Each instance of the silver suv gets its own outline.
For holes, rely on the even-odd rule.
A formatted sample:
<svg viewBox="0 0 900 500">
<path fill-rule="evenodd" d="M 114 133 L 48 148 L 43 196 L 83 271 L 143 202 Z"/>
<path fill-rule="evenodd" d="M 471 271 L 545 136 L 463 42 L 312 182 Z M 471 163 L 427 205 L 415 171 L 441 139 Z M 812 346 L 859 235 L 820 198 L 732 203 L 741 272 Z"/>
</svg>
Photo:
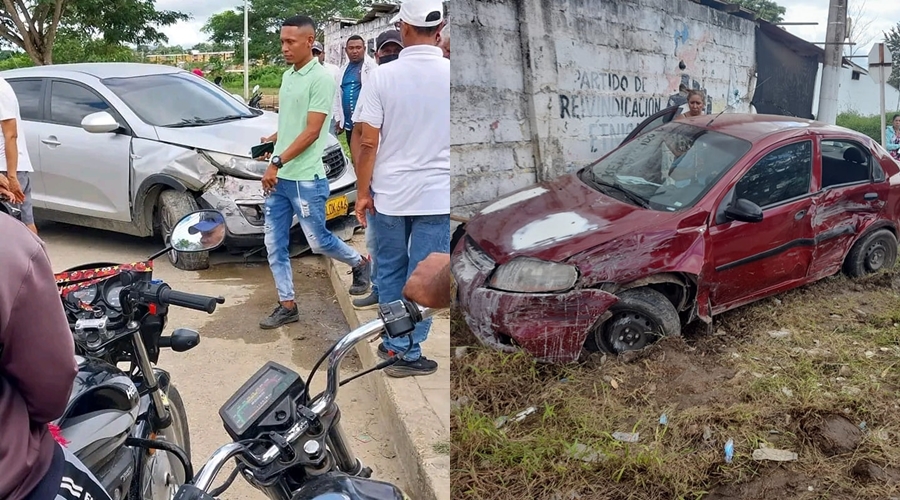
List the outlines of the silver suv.
<svg viewBox="0 0 900 500">
<path fill-rule="evenodd" d="M 263 250 L 264 200 L 260 180 L 267 164 L 250 158 L 250 148 L 277 129 L 277 114 L 248 107 L 242 101 L 215 84 L 186 71 L 163 65 L 128 63 L 89 63 L 25 68 L 0 72 L 17 93 L 28 150 L 35 169 L 32 188 L 35 214 L 38 218 L 147 237 L 155 236 L 167 243 L 172 226 L 183 216 L 200 208 L 215 208 L 225 214 L 228 234 L 225 246 L 233 253 L 251 254 Z M 336 138 L 331 133 L 323 158 L 331 188 L 326 215 L 330 229 L 348 240 L 358 225 L 352 211 L 356 200 L 356 174 Z M 182 254 L 172 251 L 168 259 L 179 269 L 194 270 L 208 267 L 208 254 Z M 292 229 L 292 256 L 309 249 L 295 217 Z"/>
</svg>

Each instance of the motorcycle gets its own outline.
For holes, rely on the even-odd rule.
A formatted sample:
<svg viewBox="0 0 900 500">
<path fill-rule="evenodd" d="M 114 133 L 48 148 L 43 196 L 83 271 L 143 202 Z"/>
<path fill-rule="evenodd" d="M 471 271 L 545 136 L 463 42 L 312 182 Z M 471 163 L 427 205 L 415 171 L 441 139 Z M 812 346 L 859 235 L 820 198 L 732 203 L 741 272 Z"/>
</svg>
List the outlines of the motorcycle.
<svg viewBox="0 0 900 500">
<path fill-rule="evenodd" d="M 418 322 L 434 315 L 437 310 L 421 307 L 403 299 L 380 306 L 379 318 L 352 330 L 327 351 L 314 366 L 305 383 L 298 373 L 271 361 L 263 365 L 218 411 L 225 429 L 233 441 L 217 449 L 194 478 L 178 490 L 174 500 L 212 500 L 229 488 L 238 474 L 242 474 L 245 480 L 272 500 L 410 500 L 398 486 L 371 478 L 372 469 L 365 466 L 353 453 L 340 424 L 341 413 L 336 402 L 338 387 L 375 370 L 388 366 L 400 358 L 401 354 L 344 380 L 339 380 L 341 361 L 359 343 L 384 331 L 392 338 L 408 335 Z M 314 397 L 309 397 L 309 387 L 315 372 L 328 357 L 326 390 Z M 222 486 L 210 491 L 213 482 L 224 465 L 233 458 L 236 466 Z"/>
<path fill-rule="evenodd" d="M 262 98 L 262 94 L 260 90 L 260 86 L 258 84 L 253 87 L 252 91 L 251 96 L 247 104 L 249 108 L 261 109 L 260 104 Z"/>
<path fill-rule="evenodd" d="M 92 263 L 69 269 L 56 275 L 61 298 L 73 334 L 78 364 L 78 373 L 64 414 L 54 422 L 64 443 L 96 476 L 113 499 L 150 500 L 171 500 L 180 484 L 192 476 L 189 429 L 184 404 L 168 372 L 155 366 L 162 348 L 184 353 L 198 345 L 200 338 L 196 331 L 180 328 L 164 337 L 169 305 L 213 313 L 224 298 L 199 295 L 172 290 L 165 282 L 152 278 L 153 260 L 168 251 L 197 252 L 214 250 L 223 243 L 225 235 L 224 216 L 216 210 L 201 210 L 187 215 L 174 226 L 169 246 L 144 261 L 130 264 Z M 127 371 L 120 370 L 118 363 L 131 363 Z"/>
</svg>

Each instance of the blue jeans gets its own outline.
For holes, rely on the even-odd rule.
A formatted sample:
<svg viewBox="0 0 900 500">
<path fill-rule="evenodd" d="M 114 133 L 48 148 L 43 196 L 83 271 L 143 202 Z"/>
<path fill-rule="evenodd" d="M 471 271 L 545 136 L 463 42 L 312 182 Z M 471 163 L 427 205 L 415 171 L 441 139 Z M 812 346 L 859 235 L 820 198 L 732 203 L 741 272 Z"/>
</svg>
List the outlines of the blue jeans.
<svg viewBox="0 0 900 500">
<path fill-rule="evenodd" d="M 375 228 L 370 222 L 366 228 L 366 241 L 367 251 L 371 259 L 371 290 L 375 297 L 378 297 L 377 276 L 377 263 L 375 257 L 376 253 Z"/>
<path fill-rule="evenodd" d="M 409 276 L 420 262 L 433 252 L 449 253 L 449 215 L 421 216 L 390 216 L 375 212 L 375 216 L 368 214 L 369 226 L 375 228 L 373 246 L 375 250 L 374 259 L 377 263 L 378 298 L 380 304 L 388 303 L 402 298 L 402 290 Z M 418 324 L 412 334 L 413 345 L 403 358 L 407 361 L 416 361 L 421 355 L 421 343 L 427 339 L 432 321 L 429 319 Z M 383 335 L 382 339 L 386 348 L 397 353 L 403 353 L 409 346 L 409 339 L 405 336 L 394 340 Z"/>
<path fill-rule="evenodd" d="M 312 252 L 326 256 L 354 267 L 361 262 L 362 257 L 359 253 L 328 230 L 325 223 L 325 205 L 331 190 L 327 179 L 318 179 L 311 181 L 292 181 L 278 178 L 277 184 L 265 200 L 265 242 L 270 267 L 281 302 L 294 300 L 294 291 L 289 249 L 290 243 L 290 230 L 295 214 Z"/>
</svg>

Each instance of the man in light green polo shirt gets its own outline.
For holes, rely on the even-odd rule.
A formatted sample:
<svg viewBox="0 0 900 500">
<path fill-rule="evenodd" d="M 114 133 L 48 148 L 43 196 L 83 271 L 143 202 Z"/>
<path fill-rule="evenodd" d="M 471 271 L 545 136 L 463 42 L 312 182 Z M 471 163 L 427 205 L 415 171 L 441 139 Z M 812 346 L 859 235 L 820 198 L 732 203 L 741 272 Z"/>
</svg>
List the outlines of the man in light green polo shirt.
<svg viewBox="0 0 900 500">
<path fill-rule="evenodd" d="M 274 151 L 262 182 L 266 194 L 265 239 L 269 262 L 279 296 L 279 303 L 271 315 L 259 322 L 262 329 L 271 329 L 299 320 L 299 312 L 294 299 L 293 275 L 289 258 L 290 228 L 295 214 L 312 251 L 346 263 L 352 268 L 353 280 L 350 295 L 361 295 L 367 292 L 370 284 L 370 262 L 326 228 L 326 204 L 330 191 L 322 157 L 328 134 L 325 124 L 329 123 L 336 85 L 333 77 L 312 54 L 316 28 L 314 20 L 305 16 L 294 16 L 284 21 L 281 30 L 282 51 L 290 67 L 284 73 L 279 95 L 278 131 L 265 141 L 275 141 Z"/>
</svg>

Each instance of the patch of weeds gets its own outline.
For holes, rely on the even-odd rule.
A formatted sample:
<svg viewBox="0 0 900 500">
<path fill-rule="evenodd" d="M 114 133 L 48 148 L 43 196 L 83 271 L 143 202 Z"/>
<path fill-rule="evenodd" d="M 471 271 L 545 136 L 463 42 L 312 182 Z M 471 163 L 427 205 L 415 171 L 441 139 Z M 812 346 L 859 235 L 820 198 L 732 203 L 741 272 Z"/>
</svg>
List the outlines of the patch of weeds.
<svg viewBox="0 0 900 500">
<path fill-rule="evenodd" d="M 596 359 L 580 365 L 558 366 L 539 364 L 523 353 L 500 353 L 477 344 L 458 311 L 451 314 L 452 345 L 467 347 L 465 356 L 451 358 L 451 393 L 458 406 L 451 416 L 451 497 L 455 499 L 581 498 L 588 499 L 631 499 L 870 498 L 886 498 L 897 493 L 900 474 L 892 465 L 900 463 L 900 326 L 900 299 L 892 288 L 897 278 L 892 272 L 854 281 L 838 276 L 736 310 L 716 318 L 712 337 L 705 334 L 705 328 L 686 328 L 685 339 L 665 339 L 628 362 L 612 356 L 603 364 Z M 858 426 L 863 439 L 852 452 L 835 454 L 825 422 L 837 415 L 842 419 L 843 432 Z M 752 452 L 762 446 L 797 452 L 799 460 L 777 464 L 753 461 Z M 735 443 L 733 462 L 724 462 L 723 446 L 729 438 Z M 638 442 L 624 442 L 613 437 L 615 433 L 639 433 Z M 534 411 L 517 422 L 517 414 L 532 407 Z M 775 330 L 788 331 L 787 336 L 769 335 Z"/>
</svg>

